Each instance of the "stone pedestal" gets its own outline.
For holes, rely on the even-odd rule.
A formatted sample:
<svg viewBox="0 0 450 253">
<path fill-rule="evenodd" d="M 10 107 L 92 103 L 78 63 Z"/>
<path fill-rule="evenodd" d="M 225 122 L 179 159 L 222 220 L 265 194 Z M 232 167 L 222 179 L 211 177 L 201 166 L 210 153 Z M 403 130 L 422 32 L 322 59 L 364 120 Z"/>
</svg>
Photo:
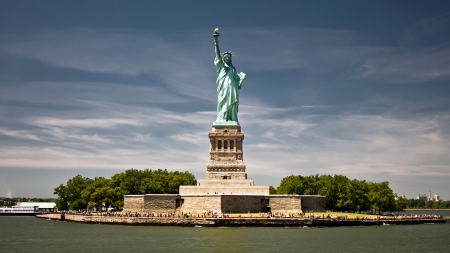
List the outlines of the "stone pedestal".
<svg viewBox="0 0 450 253">
<path fill-rule="evenodd" d="M 269 195 L 269 186 L 255 186 L 253 180 L 243 179 L 244 180 L 234 179 L 229 180 L 227 179 L 217 180 L 208 179 L 204 180 L 197 180 L 197 186 L 180 186 L 179 190 L 180 194 L 199 195 L 209 195 L 207 194 L 215 195 L 213 194 L 226 195 Z"/>
<path fill-rule="evenodd" d="M 243 146 L 244 134 L 241 130 L 241 127 L 237 125 L 214 125 L 211 132 L 207 133 L 210 140 L 210 158 L 207 166 L 206 179 L 233 179 L 242 180 L 247 178 L 245 171 L 245 165 L 243 161 Z"/>
<path fill-rule="evenodd" d="M 243 161 L 243 145 L 244 135 L 239 125 L 213 125 L 212 130 L 208 135 L 210 142 L 210 157 L 206 166 L 207 168 L 205 180 L 197 180 L 197 186 L 180 186 L 180 194 L 198 195 L 211 194 L 269 195 L 269 186 L 255 186 L 253 180 L 248 180 L 247 175 L 245 171 L 246 167 Z"/>
<path fill-rule="evenodd" d="M 210 140 L 210 157 L 207 165 L 206 178 L 202 180 L 197 180 L 197 185 L 180 185 L 178 194 L 162 194 L 128 195 L 124 196 L 124 212 L 171 213 L 185 213 L 202 214 L 209 210 L 221 213 L 273 212 L 299 213 L 303 210 L 321 212 L 325 210 L 324 196 L 275 195 L 269 195 L 269 186 L 255 186 L 253 180 L 247 180 L 246 167 L 243 161 L 243 144 L 244 136 L 239 125 L 213 125 L 212 131 L 207 134 Z"/>
</svg>

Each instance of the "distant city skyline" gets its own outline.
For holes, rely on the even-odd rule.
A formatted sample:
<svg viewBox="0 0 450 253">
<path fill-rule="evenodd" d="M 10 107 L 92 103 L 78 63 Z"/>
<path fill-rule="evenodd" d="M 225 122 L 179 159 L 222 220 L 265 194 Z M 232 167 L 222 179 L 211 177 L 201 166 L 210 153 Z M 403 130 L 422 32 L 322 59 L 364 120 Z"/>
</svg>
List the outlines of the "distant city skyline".
<svg viewBox="0 0 450 253">
<path fill-rule="evenodd" d="M 240 91 L 239 121 L 244 133 L 244 160 L 248 177 L 254 179 L 256 185 L 278 186 L 282 178 L 290 175 L 341 174 L 349 178 L 377 182 L 387 181 L 395 193 L 413 198 L 430 190 L 446 200 L 450 198 L 450 52 L 450 2 L 444 1 L 238 1 L 232 0 L 226 5 L 207 0 L 181 1 L 19 1 L 3 1 L 0 13 L 0 196 L 27 197 L 53 197 L 53 188 L 77 175 L 108 178 L 127 169 L 161 169 L 189 171 L 199 179 L 204 178 L 209 155 L 209 142 L 207 134 L 216 118 L 217 97 L 215 79 L 213 29 L 220 28 L 221 49 L 235 52 L 233 62 L 238 72 L 246 72 L 247 78 Z"/>
</svg>

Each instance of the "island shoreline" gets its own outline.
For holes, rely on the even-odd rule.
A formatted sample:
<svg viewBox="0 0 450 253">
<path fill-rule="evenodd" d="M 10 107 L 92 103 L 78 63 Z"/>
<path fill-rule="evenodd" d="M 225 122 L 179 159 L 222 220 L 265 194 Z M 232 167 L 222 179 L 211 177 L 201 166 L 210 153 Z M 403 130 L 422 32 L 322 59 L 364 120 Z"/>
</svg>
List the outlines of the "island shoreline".
<svg viewBox="0 0 450 253">
<path fill-rule="evenodd" d="M 440 219 L 391 219 L 369 220 L 353 220 L 321 219 L 299 218 L 184 218 L 162 217 L 128 217 L 106 216 L 91 216 L 68 214 L 38 214 L 37 218 L 83 223 L 92 224 L 131 225 L 164 226 L 217 227 L 329 227 L 352 226 L 366 226 L 389 225 L 433 224 L 450 223 L 450 219 L 446 218 Z"/>
</svg>

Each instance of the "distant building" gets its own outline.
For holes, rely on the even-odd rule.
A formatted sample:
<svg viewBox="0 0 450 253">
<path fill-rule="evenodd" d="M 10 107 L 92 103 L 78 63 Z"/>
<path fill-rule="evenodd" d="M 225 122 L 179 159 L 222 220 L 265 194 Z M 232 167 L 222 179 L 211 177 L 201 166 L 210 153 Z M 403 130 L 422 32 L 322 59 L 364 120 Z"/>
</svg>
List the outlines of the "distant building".
<svg viewBox="0 0 450 253">
<path fill-rule="evenodd" d="M 420 195 L 420 192 L 416 199 L 427 201 L 440 201 L 440 199 L 439 195 L 435 194 L 432 198 L 431 191 L 430 189 L 428 196 L 426 194 Z"/>
<path fill-rule="evenodd" d="M 420 195 L 420 192 L 416 199 L 421 200 L 428 201 L 428 196 L 426 194 Z"/>
<path fill-rule="evenodd" d="M 38 206 L 39 211 L 46 212 L 50 212 L 55 211 L 57 210 L 56 205 L 54 202 L 21 202 L 16 204 L 19 206 L 24 207 L 31 207 Z"/>
</svg>

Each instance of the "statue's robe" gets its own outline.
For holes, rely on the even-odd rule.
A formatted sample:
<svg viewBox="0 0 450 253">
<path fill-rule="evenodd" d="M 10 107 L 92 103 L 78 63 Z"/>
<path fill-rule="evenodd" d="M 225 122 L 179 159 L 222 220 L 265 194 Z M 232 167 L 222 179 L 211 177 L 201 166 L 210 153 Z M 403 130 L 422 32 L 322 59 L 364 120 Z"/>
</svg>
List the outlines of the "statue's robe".
<svg viewBox="0 0 450 253">
<path fill-rule="evenodd" d="M 218 76 L 216 83 L 218 85 L 217 90 L 218 95 L 217 118 L 216 123 L 220 123 L 229 122 L 230 124 L 239 125 L 238 119 L 237 117 L 239 101 L 239 95 L 238 91 L 241 87 L 242 83 L 244 82 L 246 77 L 244 73 L 237 73 L 235 68 L 232 64 L 228 65 L 223 61 L 223 58 L 219 56 L 215 58 L 214 62 Z"/>
</svg>

